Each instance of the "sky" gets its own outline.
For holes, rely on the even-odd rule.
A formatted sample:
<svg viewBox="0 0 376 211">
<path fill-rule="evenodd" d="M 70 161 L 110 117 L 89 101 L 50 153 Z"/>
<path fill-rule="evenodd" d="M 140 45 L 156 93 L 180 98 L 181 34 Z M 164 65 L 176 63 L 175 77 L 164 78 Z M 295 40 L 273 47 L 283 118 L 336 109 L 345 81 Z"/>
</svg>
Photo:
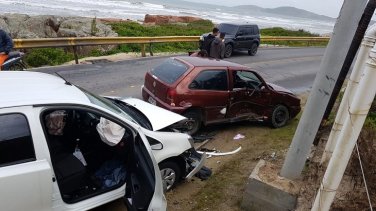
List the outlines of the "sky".
<svg viewBox="0 0 376 211">
<path fill-rule="evenodd" d="M 253 5 L 265 8 L 272 8 L 284 6 L 290 6 L 316 13 L 316 14 L 325 15 L 330 17 L 337 18 L 340 10 L 342 6 L 344 0 L 231 0 L 233 1 L 225 0 L 204 0 L 206 1 L 198 0 L 190 0 L 188 1 L 203 3 L 213 4 L 226 6 L 249 5 Z"/>
</svg>

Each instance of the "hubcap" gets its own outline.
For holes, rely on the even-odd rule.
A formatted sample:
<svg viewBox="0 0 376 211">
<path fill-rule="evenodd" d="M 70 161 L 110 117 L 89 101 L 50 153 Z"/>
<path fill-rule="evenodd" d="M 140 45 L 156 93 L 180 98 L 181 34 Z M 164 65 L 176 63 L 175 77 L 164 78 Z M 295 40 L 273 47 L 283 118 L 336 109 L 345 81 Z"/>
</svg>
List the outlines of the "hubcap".
<svg viewBox="0 0 376 211">
<path fill-rule="evenodd" d="M 279 124 L 284 122 L 285 118 L 286 115 L 284 111 L 278 111 L 276 114 L 275 121 Z"/>
<path fill-rule="evenodd" d="M 171 189 L 174 184 L 176 179 L 176 175 L 174 170 L 170 168 L 166 168 L 161 170 L 161 174 L 163 185 L 164 190 L 165 192 Z"/>
<path fill-rule="evenodd" d="M 232 46 L 230 46 L 226 48 L 226 55 L 231 55 L 232 51 Z"/>
</svg>

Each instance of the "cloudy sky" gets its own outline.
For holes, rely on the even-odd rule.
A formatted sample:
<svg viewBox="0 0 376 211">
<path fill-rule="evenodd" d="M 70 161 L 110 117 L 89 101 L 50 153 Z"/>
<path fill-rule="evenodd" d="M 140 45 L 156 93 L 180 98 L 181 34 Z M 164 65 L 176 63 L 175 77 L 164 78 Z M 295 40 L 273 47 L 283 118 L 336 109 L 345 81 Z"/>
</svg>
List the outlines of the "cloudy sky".
<svg viewBox="0 0 376 211">
<path fill-rule="evenodd" d="M 317 14 L 324 15 L 335 18 L 337 17 L 342 6 L 344 0 L 231 0 L 233 1 L 225 0 L 204 0 L 206 1 L 198 0 L 190 0 L 188 1 L 203 3 L 222 5 L 226 6 L 249 5 L 254 5 L 259 6 L 265 8 L 273 8 L 283 6 L 292 6 L 297 8 L 306 10 Z"/>
</svg>

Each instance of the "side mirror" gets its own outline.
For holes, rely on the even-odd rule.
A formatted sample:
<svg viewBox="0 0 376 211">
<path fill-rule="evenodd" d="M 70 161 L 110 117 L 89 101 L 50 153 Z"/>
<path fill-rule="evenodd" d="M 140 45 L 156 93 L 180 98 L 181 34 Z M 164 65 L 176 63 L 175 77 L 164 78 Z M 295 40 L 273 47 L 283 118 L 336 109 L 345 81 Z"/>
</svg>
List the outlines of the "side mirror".
<svg viewBox="0 0 376 211">
<path fill-rule="evenodd" d="M 151 149 L 154 150 L 162 150 L 163 149 L 163 145 L 161 143 L 157 143 L 159 144 L 151 145 Z"/>
</svg>

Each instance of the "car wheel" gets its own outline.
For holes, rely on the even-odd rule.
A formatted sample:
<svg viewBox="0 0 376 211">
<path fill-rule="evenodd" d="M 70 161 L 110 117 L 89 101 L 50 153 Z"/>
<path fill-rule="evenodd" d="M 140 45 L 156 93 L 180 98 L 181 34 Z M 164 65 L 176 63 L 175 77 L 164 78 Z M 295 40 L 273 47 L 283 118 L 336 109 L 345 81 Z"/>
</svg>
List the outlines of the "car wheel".
<svg viewBox="0 0 376 211">
<path fill-rule="evenodd" d="M 253 43 L 250 50 L 248 50 L 248 54 L 252 56 L 255 56 L 257 52 L 258 48 L 258 47 L 256 43 Z"/>
<path fill-rule="evenodd" d="M 186 131 L 189 135 L 193 135 L 194 134 L 200 129 L 201 125 L 201 120 L 200 115 L 196 112 L 190 111 L 188 112 L 183 114 L 183 116 L 187 117 L 188 120 L 187 121 L 185 124 L 187 131 Z"/>
<path fill-rule="evenodd" d="M 285 106 L 281 105 L 276 105 L 278 106 L 275 106 L 269 116 L 268 121 L 268 122 L 271 127 L 278 128 L 286 125 L 289 119 L 289 112 L 287 108 Z"/>
<path fill-rule="evenodd" d="M 225 49 L 225 53 L 224 57 L 227 58 L 231 57 L 231 56 L 233 52 L 233 46 L 231 44 L 227 44 L 229 45 L 226 45 Z"/>
<path fill-rule="evenodd" d="M 162 180 L 164 192 L 167 192 L 171 190 L 171 189 L 175 187 L 180 178 L 180 170 L 177 164 L 173 162 L 169 161 L 167 161 L 159 164 Z"/>
</svg>

